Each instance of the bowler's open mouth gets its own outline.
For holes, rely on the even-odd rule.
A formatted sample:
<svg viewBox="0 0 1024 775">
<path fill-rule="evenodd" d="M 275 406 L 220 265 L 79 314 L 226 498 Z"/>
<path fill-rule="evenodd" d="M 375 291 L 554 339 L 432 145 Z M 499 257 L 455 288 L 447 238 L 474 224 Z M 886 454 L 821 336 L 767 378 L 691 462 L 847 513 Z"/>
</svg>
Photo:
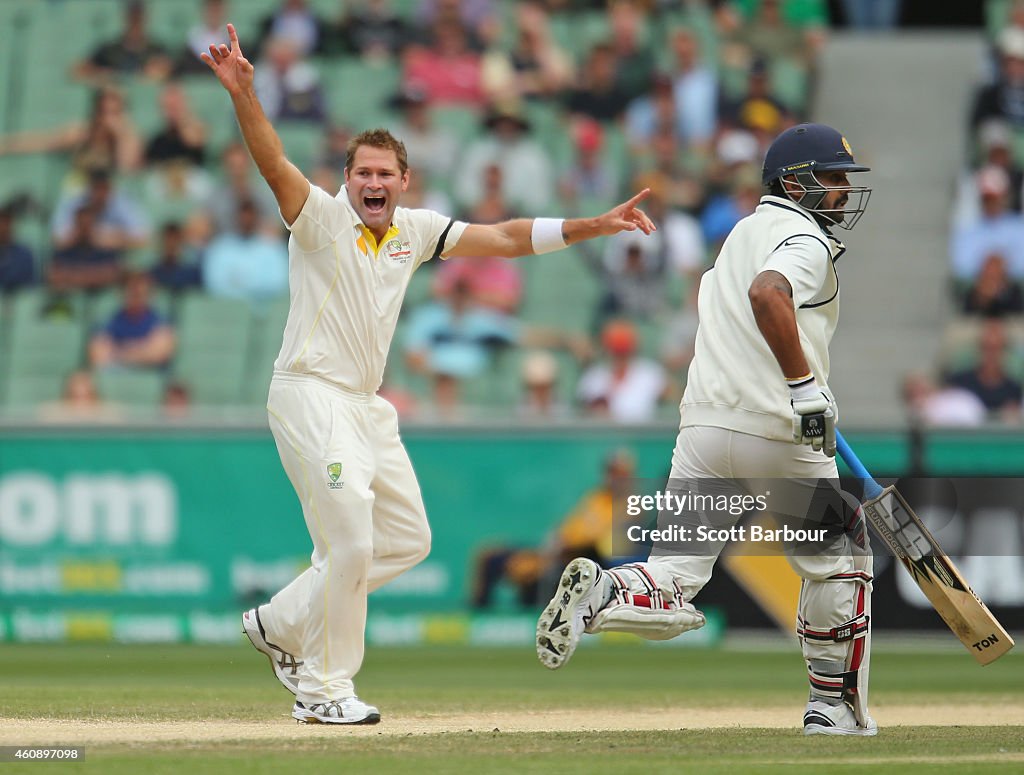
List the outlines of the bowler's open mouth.
<svg viewBox="0 0 1024 775">
<path fill-rule="evenodd" d="M 386 204 L 386 200 L 384 196 L 366 196 L 363 201 L 366 208 L 372 213 L 378 213 L 383 211 Z"/>
</svg>

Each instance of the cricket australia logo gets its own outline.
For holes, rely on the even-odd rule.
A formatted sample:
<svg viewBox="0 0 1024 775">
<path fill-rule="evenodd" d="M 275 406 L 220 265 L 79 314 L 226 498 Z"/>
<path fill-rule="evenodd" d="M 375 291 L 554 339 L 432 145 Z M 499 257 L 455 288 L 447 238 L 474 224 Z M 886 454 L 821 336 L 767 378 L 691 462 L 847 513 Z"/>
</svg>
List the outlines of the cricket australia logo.
<svg viewBox="0 0 1024 775">
<path fill-rule="evenodd" d="M 406 263 L 412 254 L 410 242 L 403 242 L 397 239 L 391 239 L 385 245 L 385 249 L 389 258 L 398 263 Z"/>
<path fill-rule="evenodd" d="M 339 481 L 343 468 L 342 463 L 338 462 L 327 464 L 327 471 L 329 479 L 328 486 L 329 489 L 342 489 L 344 486 L 344 482 Z"/>
</svg>

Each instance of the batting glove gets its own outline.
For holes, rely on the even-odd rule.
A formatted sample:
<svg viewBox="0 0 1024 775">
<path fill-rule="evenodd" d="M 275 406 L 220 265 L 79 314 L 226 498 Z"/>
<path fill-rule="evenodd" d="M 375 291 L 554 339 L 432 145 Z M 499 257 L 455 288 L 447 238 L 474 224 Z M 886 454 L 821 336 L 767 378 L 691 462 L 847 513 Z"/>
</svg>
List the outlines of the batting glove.
<svg viewBox="0 0 1024 775">
<path fill-rule="evenodd" d="M 818 386 L 814 377 L 810 376 L 804 379 L 788 381 L 791 394 L 791 404 L 793 412 L 793 441 L 797 444 L 810 444 L 815 451 L 823 451 L 828 457 L 834 457 L 836 452 L 835 425 L 837 412 L 834 403 Z"/>
</svg>

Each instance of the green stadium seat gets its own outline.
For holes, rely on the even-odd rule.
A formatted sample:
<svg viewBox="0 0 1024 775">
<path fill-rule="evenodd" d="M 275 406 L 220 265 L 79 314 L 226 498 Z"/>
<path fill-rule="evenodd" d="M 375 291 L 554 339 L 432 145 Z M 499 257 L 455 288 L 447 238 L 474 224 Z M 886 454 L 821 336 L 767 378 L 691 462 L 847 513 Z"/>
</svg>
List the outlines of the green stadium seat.
<svg viewBox="0 0 1024 775">
<path fill-rule="evenodd" d="M 242 388 L 242 401 L 246 404 L 261 406 L 265 404 L 275 361 L 280 350 L 289 309 L 289 299 L 285 297 L 273 303 L 263 317 L 253 321 L 252 330 L 252 340 Z"/>
<path fill-rule="evenodd" d="M 345 57 L 337 60 L 322 60 L 317 63 L 321 74 L 321 82 L 328 103 L 330 115 L 333 121 L 359 131 L 379 126 L 389 114 L 388 101 L 398 90 L 402 72 L 397 64 L 389 61 L 365 61 L 359 58 Z"/>
<path fill-rule="evenodd" d="M 280 122 L 274 126 L 281 140 L 286 154 L 290 161 L 308 176 L 312 173 L 313 164 L 324 143 L 324 134 L 323 129 L 320 125 L 303 122 Z"/>
<path fill-rule="evenodd" d="M 213 298 L 196 293 L 182 298 L 178 310 L 178 349 L 173 368 L 173 376 L 188 387 L 197 404 L 240 404 L 243 400 L 243 385 L 250 341 L 251 314 L 247 304 L 237 300 Z"/>
<path fill-rule="evenodd" d="M 165 387 L 165 375 L 160 371 L 128 369 L 100 370 L 95 375 L 98 393 L 105 400 L 117 404 L 147 407 L 156 407 L 160 405 Z"/>
<path fill-rule="evenodd" d="M 432 120 L 436 127 L 456 139 L 460 146 L 467 144 L 481 133 L 481 115 L 475 108 L 462 106 L 448 105 L 438 105 L 431 109 Z"/>
</svg>

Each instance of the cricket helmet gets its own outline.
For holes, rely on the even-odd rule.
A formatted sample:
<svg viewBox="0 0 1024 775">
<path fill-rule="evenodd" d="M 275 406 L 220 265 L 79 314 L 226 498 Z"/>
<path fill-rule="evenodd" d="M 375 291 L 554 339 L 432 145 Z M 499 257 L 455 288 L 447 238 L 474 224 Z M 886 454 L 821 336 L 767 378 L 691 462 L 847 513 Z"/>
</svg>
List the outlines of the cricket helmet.
<svg viewBox="0 0 1024 775">
<path fill-rule="evenodd" d="M 767 186 L 784 177 L 792 177 L 787 183 L 796 187 L 783 186 L 786 195 L 805 209 L 821 217 L 831 225 L 838 225 L 851 230 L 865 210 L 872 188 L 863 186 L 826 186 L 817 177 L 817 172 L 869 172 L 870 168 L 856 162 L 850 145 L 844 136 L 834 128 L 823 124 L 805 123 L 787 129 L 773 141 L 767 152 L 762 171 L 762 181 Z M 844 206 L 835 208 L 821 208 L 822 203 L 830 190 L 841 190 L 848 193 Z"/>
</svg>

